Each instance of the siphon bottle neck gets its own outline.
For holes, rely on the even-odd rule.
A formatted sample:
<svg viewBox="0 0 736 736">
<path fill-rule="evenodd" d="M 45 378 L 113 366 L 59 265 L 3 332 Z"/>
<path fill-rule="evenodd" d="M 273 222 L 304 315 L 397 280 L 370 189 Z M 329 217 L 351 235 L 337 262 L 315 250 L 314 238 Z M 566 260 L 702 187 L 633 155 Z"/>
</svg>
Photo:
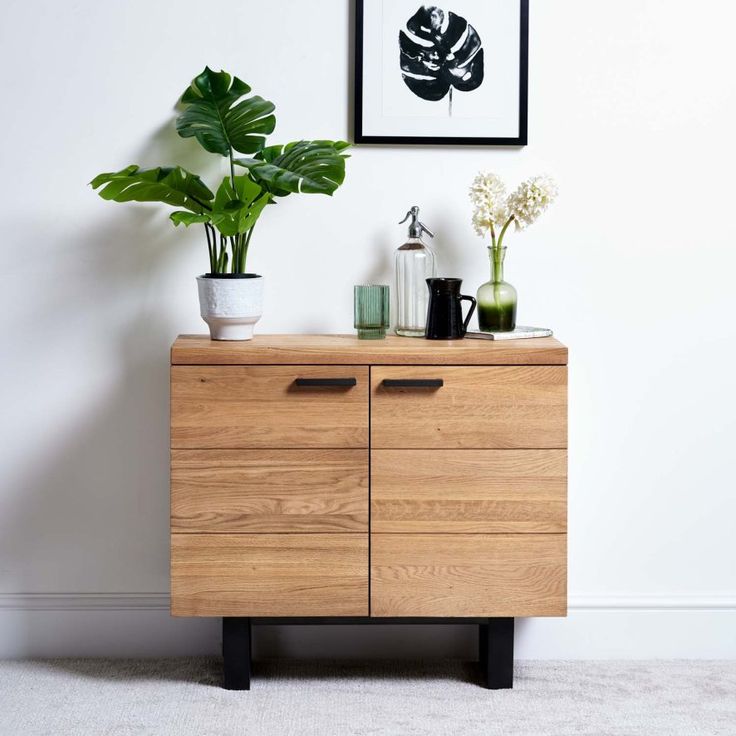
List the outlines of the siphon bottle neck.
<svg viewBox="0 0 736 736">
<path fill-rule="evenodd" d="M 398 249 L 403 251 L 407 250 L 411 250 L 415 251 L 420 250 L 431 250 L 428 246 L 421 238 L 417 237 L 409 237 L 403 245 Z"/>
<path fill-rule="evenodd" d="M 503 269 L 506 252 L 506 247 L 489 247 L 488 249 L 491 267 L 491 283 L 501 283 L 504 279 L 504 273 Z"/>
</svg>

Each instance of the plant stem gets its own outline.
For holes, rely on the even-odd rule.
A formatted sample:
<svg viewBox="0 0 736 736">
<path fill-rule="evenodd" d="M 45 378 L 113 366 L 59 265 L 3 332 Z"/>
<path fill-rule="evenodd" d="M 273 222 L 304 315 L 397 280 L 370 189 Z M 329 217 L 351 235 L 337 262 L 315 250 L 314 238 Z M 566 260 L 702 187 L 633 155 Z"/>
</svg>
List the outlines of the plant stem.
<svg viewBox="0 0 736 736">
<path fill-rule="evenodd" d="M 492 246 L 495 250 L 496 246 L 496 237 L 494 225 L 491 221 L 490 226 L 490 231 L 492 242 Z"/>
<path fill-rule="evenodd" d="M 231 184 L 234 191 L 235 189 L 235 180 L 234 167 L 233 150 L 231 146 L 229 149 L 230 172 Z"/>
<path fill-rule="evenodd" d="M 253 232 L 255 227 L 255 223 L 249 230 L 245 240 L 242 257 L 242 269 L 244 274 L 247 258 L 248 250 Z"/>
<path fill-rule="evenodd" d="M 491 281 L 494 283 L 499 283 L 503 281 L 503 250 L 501 247 L 497 247 L 491 250 Z"/>
<path fill-rule="evenodd" d="M 499 245 L 491 250 L 491 281 L 493 289 L 493 295 L 495 307 L 498 314 L 503 312 L 502 294 L 503 280 L 503 250 Z"/>
<path fill-rule="evenodd" d="M 210 211 L 211 211 L 211 207 L 208 205 L 202 202 L 193 196 L 189 195 L 189 198 L 203 208 L 203 210 Z"/>
<path fill-rule="evenodd" d="M 231 272 L 235 274 L 238 270 L 239 255 L 240 249 L 239 238 L 237 234 L 230 238 L 231 247 L 233 255 L 233 260 L 231 266 Z"/>
<path fill-rule="evenodd" d="M 214 274 L 216 264 L 214 256 L 213 247 L 212 242 L 210 236 L 210 231 L 208 223 L 203 223 L 205 229 L 207 240 L 208 252 L 209 254 L 210 272 Z"/>
<path fill-rule="evenodd" d="M 239 264 L 240 238 L 240 234 L 236 234 L 235 236 L 230 238 L 232 253 L 231 273 L 238 273 Z M 233 191 L 233 195 L 237 196 L 235 189 L 235 175 L 233 151 L 232 146 L 229 146 L 230 181 Z"/>
<path fill-rule="evenodd" d="M 450 86 L 449 93 L 449 117 L 452 117 L 453 97 L 453 88 L 454 87 Z"/>
<path fill-rule="evenodd" d="M 503 227 L 498 239 L 497 243 L 494 247 L 500 248 L 502 246 L 503 240 L 507 230 L 511 223 L 515 220 L 515 216 L 513 214 L 508 220 Z"/>
<path fill-rule="evenodd" d="M 226 239 L 224 235 L 220 234 L 220 249 L 218 259 L 218 273 L 226 273 L 227 259 L 227 244 Z"/>
</svg>

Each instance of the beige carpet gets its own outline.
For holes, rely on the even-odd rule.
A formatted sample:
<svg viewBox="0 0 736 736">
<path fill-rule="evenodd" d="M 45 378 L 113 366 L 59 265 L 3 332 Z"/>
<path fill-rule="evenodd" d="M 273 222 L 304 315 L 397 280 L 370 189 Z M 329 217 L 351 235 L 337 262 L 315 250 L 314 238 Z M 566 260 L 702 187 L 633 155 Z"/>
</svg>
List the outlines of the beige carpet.
<svg viewBox="0 0 736 736">
<path fill-rule="evenodd" d="M 217 659 L 193 659 L 143 660 L 67 659 L 0 663 L 0 734 L 4 736 L 69 735 L 122 736 L 150 734 L 157 736 L 346 736 L 351 734 L 401 736 L 418 734 L 532 736 L 585 734 L 592 736 L 688 736 L 692 734 L 714 736 L 736 735 L 736 662 L 517 662 L 515 688 L 511 691 L 487 691 L 476 684 L 476 665 L 455 662 L 393 663 L 295 662 L 257 664 L 251 692 L 226 692 L 219 688 L 220 667 Z"/>
</svg>

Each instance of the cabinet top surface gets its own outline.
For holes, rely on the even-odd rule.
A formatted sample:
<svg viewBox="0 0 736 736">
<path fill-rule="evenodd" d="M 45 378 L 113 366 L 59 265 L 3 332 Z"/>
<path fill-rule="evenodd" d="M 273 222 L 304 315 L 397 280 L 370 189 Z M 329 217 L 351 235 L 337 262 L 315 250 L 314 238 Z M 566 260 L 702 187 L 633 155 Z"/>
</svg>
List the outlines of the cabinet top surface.
<svg viewBox="0 0 736 736">
<path fill-rule="evenodd" d="M 281 334 L 277 335 L 256 335 L 253 340 L 240 342 L 214 341 L 203 335 L 183 335 L 178 337 L 171 348 L 171 361 L 173 365 L 328 364 L 419 365 L 567 365 L 567 348 L 553 337 L 497 341 L 473 339 L 442 341 L 388 336 L 383 340 L 358 340 L 355 335 L 311 335 Z"/>
</svg>

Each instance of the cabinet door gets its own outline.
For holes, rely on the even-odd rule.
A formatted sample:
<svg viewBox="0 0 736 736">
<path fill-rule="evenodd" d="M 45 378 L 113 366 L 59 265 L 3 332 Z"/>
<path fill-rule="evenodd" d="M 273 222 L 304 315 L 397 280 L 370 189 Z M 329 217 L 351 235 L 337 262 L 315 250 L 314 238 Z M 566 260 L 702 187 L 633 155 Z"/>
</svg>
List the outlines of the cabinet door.
<svg viewBox="0 0 736 736">
<path fill-rule="evenodd" d="M 368 614 L 368 534 L 175 534 L 171 538 L 171 614 L 177 616 L 363 616 Z"/>
<path fill-rule="evenodd" d="M 174 532 L 233 532 L 278 533 L 313 532 L 317 533 L 368 532 L 368 450 L 173 450 L 171 456 L 171 527 Z"/>
<path fill-rule="evenodd" d="M 566 612 L 566 534 L 411 534 L 373 534 L 371 538 L 371 615 L 379 617 L 405 616 L 428 617 L 489 617 L 564 616 Z"/>
<path fill-rule="evenodd" d="M 566 529 L 567 506 L 566 499 L 567 454 L 565 450 L 378 450 L 371 451 L 371 531 L 378 533 L 563 533 Z"/>
<path fill-rule="evenodd" d="M 567 370 L 565 366 L 518 366 L 514 367 L 438 366 L 376 367 L 371 368 L 371 439 L 373 448 L 448 449 L 518 448 L 525 449 L 565 448 L 567 444 L 567 405 L 566 392 Z"/>
<path fill-rule="evenodd" d="M 368 368 L 360 366 L 174 366 L 171 370 L 171 447 L 177 449 L 364 448 L 368 446 Z"/>
</svg>

